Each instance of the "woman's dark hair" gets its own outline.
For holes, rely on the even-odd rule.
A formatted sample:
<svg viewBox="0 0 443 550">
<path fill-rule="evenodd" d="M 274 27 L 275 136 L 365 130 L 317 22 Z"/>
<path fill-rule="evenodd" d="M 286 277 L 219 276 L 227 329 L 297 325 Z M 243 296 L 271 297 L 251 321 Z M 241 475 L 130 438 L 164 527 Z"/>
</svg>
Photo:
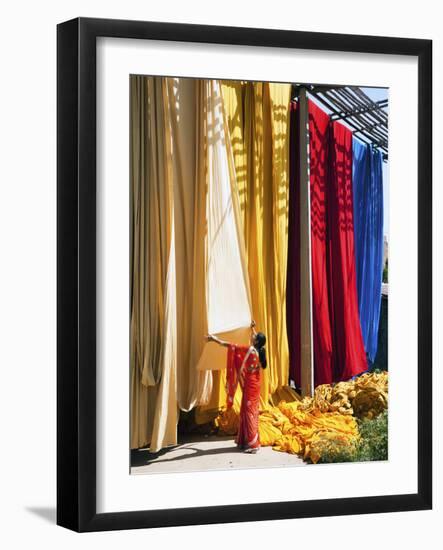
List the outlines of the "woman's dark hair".
<svg viewBox="0 0 443 550">
<path fill-rule="evenodd" d="M 266 341 L 266 337 L 263 333 L 259 332 L 257 332 L 254 339 L 254 346 L 257 351 L 258 351 L 260 363 L 261 363 L 262 368 L 266 368 L 267 366 L 266 352 L 265 347 Z"/>
</svg>

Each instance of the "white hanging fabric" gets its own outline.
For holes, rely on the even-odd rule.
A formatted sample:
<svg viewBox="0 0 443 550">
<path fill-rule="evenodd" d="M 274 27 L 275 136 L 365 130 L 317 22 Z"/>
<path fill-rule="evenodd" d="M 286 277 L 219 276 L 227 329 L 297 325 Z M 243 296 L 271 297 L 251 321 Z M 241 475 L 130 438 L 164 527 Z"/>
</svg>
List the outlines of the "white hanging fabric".
<svg viewBox="0 0 443 550">
<path fill-rule="evenodd" d="M 239 201 L 234 162 L 224 111 L 220 82 L 216 80 L 205 81 L 207 101 L 206 121 L 207 149 L 206 153 L 207 171 L 207 200 L 206 204 L 207 224 L 206 249 L 206 299 L 208 332 L 236 343 L 247 344 L 249 340 L 251 317 L 251 303 L 243 233 L 240 214 Z M 219 370 L 226 367 L 226 350 L 214 343 L 206 343 L 198 364 L 199 370 Z"/>
</svg>

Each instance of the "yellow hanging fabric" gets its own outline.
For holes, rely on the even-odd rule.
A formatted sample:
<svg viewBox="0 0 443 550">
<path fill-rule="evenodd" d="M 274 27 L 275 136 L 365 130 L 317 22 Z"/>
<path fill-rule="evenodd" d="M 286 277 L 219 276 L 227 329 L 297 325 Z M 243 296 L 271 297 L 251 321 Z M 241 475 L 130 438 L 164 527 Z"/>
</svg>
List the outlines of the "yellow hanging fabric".
<svg viewBox="0 0 443 550">
<path fill-rule="evenodd" d="M 249 82 L 245 84 L 244 111 L 244 136 L 247 159 L 247 188 L 244 200 L 245 223 L 244 227 L 253 313 L 258 329 L 266 334 L 267 344 L 268 367 L 264 372 L 261 394 L 265 404 L 278 388 L 287 384 L 288 378 L 288 348 L 286 332 L 286 282 L 289 168 L 289 121 L 290 85 Z"/>
<path fill-rule="evenodd" d="M 272 185 L 273 195 L 272 199 L 273 219 L 274 285 L 269 288 L 271 296 L 270 300 L 273 305 L 272 349 L 270 357 L 275 364 L 275 368 L 271 370 L 271 382 L 270 393 L 272 394 L 282 387 L 288 385 L 289 371 L 289 353 L 286 326 L 286 288 L 288 245 L 289 182 L 289 125 L 291 90 L 291 84 L 282 84 L 268 83 L 270 99 L 272 138 Z"/>
<path fill-rule="evenodd" d="M 244 100 L 245 84 L 240 81 L 221 81 L 221 85 L 223 101 L 224 111 L 230 139 L 230 146 L 234 160 L 235 172 L 235 179 L 239 201 L 241 216 L 242 227 L 245 227 L 245 209 L 246 205 L 247 179 L 248 170 L 246 148 L 244 133 L 245 122 L 244 117 Z"/>
</svg>

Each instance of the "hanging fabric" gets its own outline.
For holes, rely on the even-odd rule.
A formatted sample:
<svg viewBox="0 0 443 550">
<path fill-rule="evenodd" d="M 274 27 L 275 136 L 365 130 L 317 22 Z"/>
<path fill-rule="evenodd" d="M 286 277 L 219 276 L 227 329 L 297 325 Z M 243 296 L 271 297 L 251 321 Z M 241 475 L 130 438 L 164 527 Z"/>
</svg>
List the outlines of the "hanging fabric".
<svg viewBox="0 0 443 550">
<path fill-rule="evenodd" d="M 294 381 L 297 387 L 301 387 L 301 345 L 300 332 L 301 328 L 300 321 L 301 295 L 300 264 L 300 170 L 298 145 L 299 121 L 299 112 L 296 102 L 291 102 L 290 118 L 289 189 L 288 234 L 287 288 L 286 295 L 286 320 L 289 355 L 289 378 Z"/>
<path fill-rule="evenodd" d="M 379 321 L 380 317 L 383 252 L 383 198 L 382 155 L 379 150 L 373 150 L 369 144 L 365 144 L 354 138 L 353 143 L 353 174 L 354 220 L 356 269 L 359 312 L 363 338 L 366 352 L 370 361 L 374 362 L 377 351 Z"/>
<path fill-rule="evenodd" d="M 241 216 L 241 225 L 244 229 L 246 220 L 246 209 L 247 177 L 248 171 L 246 147 L 244 134 L 245 130 L 245 111 L 244 107 L 245 83 L 240 81 L 221 81 L 222 100 L 229 136 L 229 141 L 234 161 L 235 173 L 235 179 Z"/>
<path fill-rule="evenodd" d="M 197 370 L 197 365 L 204 347 L 203 337 L 207 330 L 205 252 L 206 224 L 206 97 L 204 80 L 181 78 L 167 78 L 169 108 L 171 113 L 172 169 L 175 235 L 176 306 L 177 318 L 177 396 L 179 408 L 187 412 L 200 402 L 206 402 L 212 390 L 212 375 L 210 371 Z"/>
<path fill-rule="evenodd" d="M 289 123 L 290 85 L 255 82 L 248 82 L 245 86 L 244 109 L 244 135 L 247 160 L 247 187 L 244 199 L 245 222 L 244 227 L 253 315 L 259 329 L 266 334 L 267 341 L 268 367 L 263 373 L 261 395 L 265 404 L 276 390 L 288 383 L 289 360 L 286 327 L 286 291 L 289 167 Z"/>
<path fill-rule="evenodd" d="M 162 79 L 133 76 L 130 81 L 131 91 L 131 182 L 131 322 L 130 326 L 131 352 L 131 449 L 146 445 L 151 441 L 153 429 L 161 446 L 176 442 L 175 428 L 177 415 L 175 396 L 170 401 L 171 405 L 160 410 L 157 401 L 160 384 L 163 393 L 169 384 L 164 382 L 174 378 L 175 358 L 170 346 L 169 330 L 174 318 L 174 302 L 167 303 L 168 273 L 171 269 L 172 223 L 172 185 L 168 149 L 169 145 L 168 126 L 167 93 L 165 83 Z M 154 424 L 158 423 L 158 415 L 163 417 L 163 427 L 160 431 Z"/>
<path fill-rule="evenodd" d="M 239 323 L 245 332 L 239 343 L 243 343 L 251 316 L 248 284 L 252 272 L 257 312 L 254 316 L 268 339 L 268 365 L 261 400 L 263 407 L 278 398 L 288 379 L 288 356 L 285 326 L 285 307 L 287 244 L 289 110 L 290 86 L 250 83 L 241 90 L 243 120 L 242 124 L 243 146 L 239 148 L 236 141 L 231 149 L 231 131 L 237 128 L 228 113 L 221 126 L 222 101 L 219 84 L 210 81 L 172 78 L 132 77 L 131 82 L 132 137 L 131 146 L 132 183 L 131 238 L 132 265 L 131 310 L 131 449 L 149 445 L 152 452 L 177 441 L 176 428 L 179 408 L 186 411 L 200 405 L 199 409 L 226 402 L 226 373 L 198 367 L 204 348 L 203 336 L 209 329 L 224 334 L 237 333 Z M 222 228 L 230 248 L 230 266 L 236 265 L 236 274 L 229 273 L 239 284 L 229 287 L 242 295 L 227 313 L 219 291 L 208 297 L 207 280 L 220 291 L 221 273 L 208 254 L 208 239 L 212 239 L 213 258 L 226 256 L 226 249 L 218 232 Z M 208 193 L 216 194 L 217 214 L 207 225 Z M 226 185 L 227 179 L 217 175 L 223 172 L 229 173 L 230 190 Z M 250 236 L 249 249 L 243 247 L 241 232 L 246 240 Z M 225 132 L 224 139 L 219 134 L 220 127 Z M 243 166 L 249 168 L 240 176 Z M 239 100 L 238 89 L 233 98 Z M 215 132 L 208 131 L 211 124 Z"/>
<path fill-rule="evenodd" d="M 308 100 L 309 155 L 310 175 L 312 290 L 312 308 L 314 371 L 314 385 L 329 384 L 334 381 L 334 374 L 332 350 L 332 335 L 328 281 L 329 264 L 327 259 L 329 250 L 327 220 L 327 191 L 329 168 L 329 131 L 330 117 L 312 101 Z M 287 327 L 290 350 L 290 377 L 299 388 L 301 385 L 300 298 L 300 169 L 299 161 L 300 155 L 298 146 L 299 114 L 297 103 L 293 102 L 291 112 L 290 177 L 289 244 L 287 286 Z"/>
<path fill-rule="evenodd" d="M 237 197 L 240 211 L 240 226 L 244 228 L 247 161 L 244 139 L 243 99 L 244 95 L 244 84 L 240 81 L 221 81 L 222 100 L 220 104 L 223 108 L 227 130 L 225 135 L 226 143 L 230 145 L 231 153 L 234 161 L 236 191 L 232 194 Z M 226 369 L 212 371 L 213 387 L 208 403 L 202 406 L 197 407 L 195 417 L 196 422 L 200 424 L 213 420 L 224 407 L 226 402 Z M 238 330 L 231 333 L 224 333 L 223 339 L 237 344 L 246 343 L 248 335 L 241 335 Z M 240 407 L 241 394 L 240 389 L 236 396 L 236 402 Z M 216 364 L 220 364 L 220 357 Z"/>
<path fill-rule="evenodd" d="M 251 317 L 250 292 L 246 261 L 234 162 L 224 110 L 220 83 L 216 80 L 209 80 L 204 82 L 206 101 L 206 173 L 207 187 L 206 220 L 207 229 L 206 240 L 206 289 L 207 331 L 231 342 L 245 345 L 249 345 Z M 226 368 L 226 349 L 214 343 L 206 343 L 198 365 L 198 369 L 219 370 Z"/>
<path fill-rule="evenodd" d="M 352 131 L 336 120 L 330 124 L 329 149 L 329 175 L 327 191 L 327 211 L 330 248 L 329 253 L 329 294 L 334 356 L 334 381 L 346 380 L 367 370 L 367 364 L 359 318 L 355 260 L 353 195 L 352 182 Z"/>
<path fill-rule="evenodd" d="M 312 280 L 312 310 L 314 357 L 314 385 L 329 384 L 334 381 L 334 374 L 332 350 L 332 332 L 330 312 L 330 301 L 328 285 L 328 274 L 329 268 L 327 257 L 329 247 L 328 242 L 327 216 L 328 206 L 327 198 L 328 178 L 329 138 L 330 117 L 312 101 L 308 101 L 310 165 L 311 236 Z"/>
<path fill-rule="evenodd" d="M 257 324 L 257 328 L 266 334 L 267 340 L 268 368 L 262 372 L 261 406 L 265 408 L 274 397 L 278 400 L 282 389 L 287 385 L 289 364 L 286 328 L 286 285 L 289 161 L 289 119 L 290 85 L 279 84 L 222 81 L 223 104 L 229 135 L 230 148 L 234 161 L 235 177 L 245 244 L 252 309 L 252 315 Z M 198 423 L 207 420 L 217 407 L 221 409 L 226 401 L 225 385 L 227 373 L 223 371 L 213 371 L 214 386 L 208 406 L 197 408 Z M 225 339 L 229 340 L 232 335 L 228 334 Z"/>
</svg>

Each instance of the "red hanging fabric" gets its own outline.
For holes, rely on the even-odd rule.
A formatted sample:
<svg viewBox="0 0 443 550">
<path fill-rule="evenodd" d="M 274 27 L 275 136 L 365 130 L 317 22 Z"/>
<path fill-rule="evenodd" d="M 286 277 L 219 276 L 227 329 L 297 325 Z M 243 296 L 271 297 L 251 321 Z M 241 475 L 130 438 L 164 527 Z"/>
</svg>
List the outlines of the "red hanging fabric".
<svg viewBox="0 0 443 550">
<path fill-rule="evenodd" d="M 330 123 L 330 117 L 313 102 L 308 101 L 309 122 L 312 283 L 313 344 L 314 348 L 314 386 L 348 379 L 366 370 L 367 366 L 358 310 L 355 263 L 353 216 L 352 173 L 352 132 L 338 122 Z M 300 212 L 299 121 L 297 105 L 292 102 L 290 125 L 290 182 L 288 232 L 287 305 L 287 329 L 290 363 L 290 378 L 300 387 L 301 381 L 300 300 Z"/>
<path fill-rule="evenodd" d="M 366 370 L 367 364 L 359 317 L 356 278 L 353 213 L 352 165 L 352 132 L 340 122 L 334 122 L 330 125 L 329 148 L 329 179 L 327 189 L 327 214 L 329 237 L 329 296 L 334 355 L 334 381 L 346 380 Z"/>
<path fill-rule="evenodd" d="M 290 115 L 289 174 L 289 200 L 288 223 L 288 251 L 287 274 L 286 307 L 286 316 L 289 357 L 289 377 L 299 388 L 301 385 L 301 366 L 300 362 L 301 352 L 300 327 L 300 195 L 299 142 L 298 138 L 299 124 L 299 117 L 296 103 L 292 101 Z"/>
<path fill-rule="evenodd" d="M 329 133 L 330 117 L 313 102 L 309 100 L 308 105 L 309 125 L 310 172 L 311 229 L 312 285 L 312 297 L 314 360 L 314 385 L 329 384 L 334 381 L 333 356 L 332 349 L 332 334 L 328 283 L 327 240 L 328 236 L 327 225 L 327 200 Z"/>
</svg>

